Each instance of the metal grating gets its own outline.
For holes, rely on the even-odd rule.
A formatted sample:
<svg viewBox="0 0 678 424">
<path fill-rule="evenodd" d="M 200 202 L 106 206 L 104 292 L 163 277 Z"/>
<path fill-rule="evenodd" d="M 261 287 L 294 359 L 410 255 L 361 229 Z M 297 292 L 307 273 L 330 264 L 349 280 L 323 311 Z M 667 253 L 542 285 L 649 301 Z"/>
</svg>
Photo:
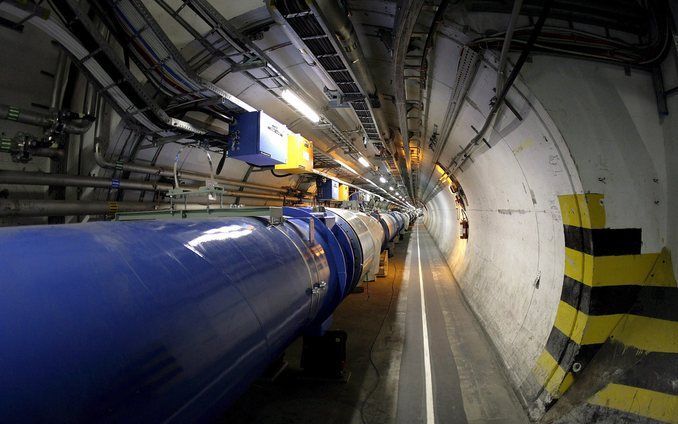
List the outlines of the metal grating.
<svg viewBox="0 0 678 424">
<path fill-rule="evenodd" d="M 289 1 L 280 1 L 275 4 L 285 20 L 306 46 L 310 52 L 337 86 L 356 114 L 367 137 L 371 140 L 382 140 L 367 96 L 355 81 L 350 70 L 342 58 L 331 39 L 332 34 L 327 34 L 309 6 L 307 2 Z"/>
</svg>

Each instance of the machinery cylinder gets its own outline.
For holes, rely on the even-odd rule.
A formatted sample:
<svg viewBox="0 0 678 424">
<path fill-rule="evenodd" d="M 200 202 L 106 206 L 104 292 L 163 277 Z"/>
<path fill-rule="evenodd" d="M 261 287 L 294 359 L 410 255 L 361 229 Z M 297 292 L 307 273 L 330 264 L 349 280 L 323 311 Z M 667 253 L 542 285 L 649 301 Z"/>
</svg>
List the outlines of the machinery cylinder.
<svg viewBox="0 0 678 424">
<path fill-rule="evenodd" d="M 396 220 L 397 226 L 397 233 L 400 233 L 404 228 L 405 224 L 404 217 L 400 214 L 401 213 L 396 211 L 392 211 L 388 214 L 390 215 Z"/>
<path fill-rule="evenodd" d="M 347 223 L 356 235 L 359 242 L 362 258 L 359 274 L 353 283 L 353 289 L 373 268 L 373 262 L 379 260 L 379 254 L 381 243 L 376 244 L 368 226 L 358 214 L 352 211 L 341 209 L 329 208 L 331 212 L 337 215 Z"/>
<path fill-rule="evenodd" d="M 236 398 L 295 338 L 329 315 L 344 296 L 345 272 L 340 247 L 326 226 L 313 216 L 289 217 L 278 225 L 265 218 L 224 218 L 93 223 L 63 226 L 42 226 L 0 229 L 0 264 L 3 293 L 0 297 L 0 362 L 2 366 L 0 416 L 6 422 L 192 422 L 218 412 Z"/>
<path fill-rule="evenodd" d="M 402 217 L 403 217 L 404 223 L 404 229 L 408 229 L 410 224 L 410 217 L 408 213 L 400 212 L 399 212 Z"/>
<path fill-rule="evenodd" d="M 367 281 L 373 281 L 379 272 L 380 259 L 380 255 L 385 238 L 384 230 L 378 220 L 371 216 L 361 212 L 355 212 L 356 217 L 360 219 L 365 224 L 368 229 L 374 245 L 374 256 L 370 271 L 367 269 Z"/>
<path fill-rule="evenodd" d="M 396 220 L 393 216 L 387 213 L 381 213 L 383 214 L 378 214 L 375 218 L 379 219 L 385 234 L 384 242 L 382 246 L 382 250 L 386 249 L 388 243 L 394 240 L 399 230 L 399 225 Z"/>
</svg>

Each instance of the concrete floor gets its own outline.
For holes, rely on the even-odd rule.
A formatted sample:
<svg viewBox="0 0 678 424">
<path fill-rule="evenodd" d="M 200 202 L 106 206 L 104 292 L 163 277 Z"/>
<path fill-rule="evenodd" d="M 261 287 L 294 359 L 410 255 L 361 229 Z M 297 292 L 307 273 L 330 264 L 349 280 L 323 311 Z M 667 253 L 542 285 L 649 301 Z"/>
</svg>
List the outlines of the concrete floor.
<svg viewBox="0 0 678 424">
<path fill-rule="evenodd" d="M 347 357 L 351 377 L 346 384 L 300 380 L 299 360 L 301 353 L 301 340 L 295 342 L 285 354 L 290 366 L 273 382 L 258 381 L 231 408 L 219 422 L 230 423 L 338 423 L 374 424 L 389 423 L 526 423 L 528 419 L 504 374 L 489 340 L 463 299 L 460 290 L 442 256 L 424 226 L 418 223 L 395 247 L 395 256 L 390 260 L 388 276 L 369 284 L 364 293 L 350 295 L 335 312 L 333 328 L 348 332 Z M 429 349 L 424 346 L 421 292 L 423 288 Z M 418 253 L 418 246 L 421 253 L 421 280 Z"/>
</svg>

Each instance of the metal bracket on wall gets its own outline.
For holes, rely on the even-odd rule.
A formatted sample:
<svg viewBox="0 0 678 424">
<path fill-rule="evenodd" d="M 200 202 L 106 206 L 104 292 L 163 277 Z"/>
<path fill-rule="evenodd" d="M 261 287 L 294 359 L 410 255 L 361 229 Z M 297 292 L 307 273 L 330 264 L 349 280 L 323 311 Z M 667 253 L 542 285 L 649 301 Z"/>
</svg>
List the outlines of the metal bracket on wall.
<svg viewBox="0 0 678 424">
<path fill-rule="evenodd" d="M 662 72 L 660 66 L 656 66 L 652 68 L 652 75 L 653 87 L 655 92 L 657 107 L 659 115 L 663 117 L 669 114 L 666 97 L 667 97 L 667 90 L 665 92 Z"/>
</svg>

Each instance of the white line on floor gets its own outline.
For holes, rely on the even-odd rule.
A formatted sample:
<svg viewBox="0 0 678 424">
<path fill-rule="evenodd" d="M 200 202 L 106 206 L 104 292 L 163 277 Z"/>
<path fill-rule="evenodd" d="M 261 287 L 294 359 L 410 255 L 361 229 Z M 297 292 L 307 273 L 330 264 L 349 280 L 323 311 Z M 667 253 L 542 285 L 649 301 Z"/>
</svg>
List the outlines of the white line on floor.
<svg viewBox="0 0 678 424">
<path fill-rule="evenodd" d="M 419 237 L 419 229 L 418 225 L 416 230 L 417 242 L 417 253 L 419 277 L 419 284 L 421 300 L 422 329 L 423 337 L 424 361 L 425 385 L 426 409 L 426 424 L 435 424 L 435 414 L 433 398 L 432 376 L 428 331 L 426 309 L 423 281 Z"/>
</svg>

